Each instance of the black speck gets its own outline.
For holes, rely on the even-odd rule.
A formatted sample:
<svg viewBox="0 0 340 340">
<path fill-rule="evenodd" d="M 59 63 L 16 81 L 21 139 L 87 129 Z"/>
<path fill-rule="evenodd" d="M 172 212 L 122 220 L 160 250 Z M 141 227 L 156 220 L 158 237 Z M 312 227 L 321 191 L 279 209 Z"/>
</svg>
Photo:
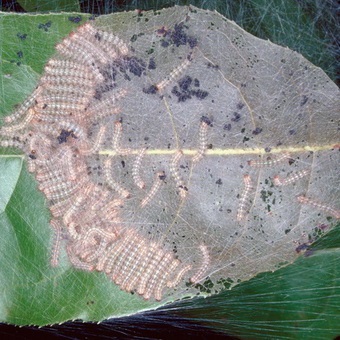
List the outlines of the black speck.
<svg viewBox="0 0 340 340">
<path fill-rule="evenodd" d="M 192 90 L 191 92 L 190 90 L 190 94 L 201 100 L 206 98 L 207 97 L 209 93 L 207 91 L 199 90 Z"/>
<path fill-rule="evenodd" d="M 141 76 L 146 67 L 146 65 L 144 61 L 135 57 L 127 57 L 126 59 L 125 57 L 125 62 L 128 69 L 131 73 L 139 77 Z"/>
<path fill-rule="evenodd" d="M 232 126 L 231 125 L 230 123 L 226 123 L 225 125 L 224 123 L 223 129 L 227 131 L 230 131 Z"/>
<path fill-rule="evenodd" d="M 271 151 L 271 147 L 266 147 L 265 150 L 265 152 L 269 153 Z"/>
<path fill-rule="evenodd" d="M 237 104 L 237 109 L 241 110 L 245 105 L 244 103 L 240 102 Z"/>
<path fill-rule="evenodd" d="M 187 35 L 183 32 L 184 24 L 182 23 L 178 24 L 176 24 L 173 31 L 172 30 L 171 37 L 172 43 L 176 45 L 178 47 L 181 45 L 186 45 L 187 43 Z"/>
<path fill-rule="evenodd" d="M 193 81 L 191 77 L 189 76 L 185 76 L 178 81 L 178 86 L 174 86 L 171 92 L 173 94 L 178 98 L 178 102 L 184 102 L 188 99 L 195 97 L 201 100 L 206 98 L 207 97 L 209 93 L 205 91 L 199 89 L 193 90 L 191 90 L 191 88 Z"/>
<path fill-rule="evenodd" d="M 18 51 L 17 54 L 18 57 L 21 58 L 23 57 L 23 52 L 22 51 Z"/>
<path fill-rule="evenodd" d="M 200 83 L 198 79 L 196 77 L 194 80 L 194 84 L 192 84 L 196 87 L 200 87 Z"/>
<path fill-rule="evenodd" d="M 22 40 L 25 40 L 27 38 L 27 34 L 19 33 L 17 33 L 17 37 Z"/>
<path fill-rule="evenodd" d="M 215 182 L 217 185 L 222 185 L 222 181 L 223 180 L 219 179 Z"/>
<path fill-rule="evenodd" d="M 252 134 L 257 135 L 261 133 L 262 132 L 262 128 L 257 127 L 256 129 L 252 131 Z"/>
<path fill-rule="evenodd" d="M 67 142 L 67 138 L 71 136 L 71 137 L 76 138 L 75 134 L 74 136 L 74 132 L 73 130 L 69 131 L 62 129 L 60 134 L 57 138 L 59 144 L 65 143 Z"/>
<path fill-rule="evenodd" d="M 154 58 L 152 58 L 154 57 L 150 58 L 148 66 L 148 69 L 152 70 L 150 69 L 156 69 L 156 64 Z"/>
<path fill-rule="evenodd" d="M 302 106 L 306 104 L 309 98 L 305 95 L 303 95 L 300 103 L 300 106 Z"/>
<path fill-rule="evenodd" d="M 161 46 L 164 47 L 164 48 L 169 46 L 171 44 L 169 42 L 163 39 L 161 41 Z"/>
<path fill-rule="evenodd" d="M 133 35 L 132 36 L 130 39 L 131 42 L 135 42 L 137 40 L 138 36 L 135 34 Z"/>
<path fill-rule="evenodd" d="M 231 121 L 236 122 L 240 121 L 241 117 L 242 116 L 238 113 L 236 112 L 232 113 L 234 114 L 234 118 L 231 119 Z"/>
<path fill-rule="evenodd" d="M 189 88 L 192 82 L 192 78 L 190 76 L 186 76 L 184 77 L 178 81 L 178 84 L 181 90 L 183 91 L 187 91 Z"/>
<path fill-rule="evenodd" d="M 52 23 L 53 22 L 49 21 L 44 24 L 40 23 L 38 26 L 38 29 L 43 29 L 46 33 L 50 27 L 51 27 Z"/>
<path fill-rule="evenodd" d="M 200 120 L 202 122 L 206 123 L 208 126 L 213 127 L 213 125 L 211 119 L 207 118 L 209 117 L 203 116 L 202 116 Z"/>
<path fill-rule="evenodd" d="M 32 154 L 31 154 L 29 154 L 29 158 L 34 160 L 38 158 L 34 155 Z"/>
<path fill-rule="evenodd" d="M 161 46 L 163 47 L 167 47 L 171 44 L 176 46 L 177 47 L 181 46 L 182 45 L 188 45 L 192 49 L 197 46 L 198 42 L 196 38 L 192 36 L 187 35 L 184 29 L 188 28 L 184 23 L 180 23 L 175 25 L 173 30 L 167 30 L 163 27 L 162 29 L 157 30 L 157 33 L 163 36 L 163 38 L 161 41 Z"/>
<path fill-rule="evenodd" d="M 148 88 L 143 88 L 143 92 L 147 94 L 154 94 L 158 92 L 158 88 L 154 85 L 152 85 Z"/>
<path fill-rule="evenodd" d="M 121 162 L 123 168 L 125 168 L 125 161 L 123 159 Z"/>
<path fill-rule="evenodd" d="M 159 179 L 163 181 L 166 179 L 166 176 L 164 172 L 163 173 L 159 175 Z"/>
<path fill-rule="evenodd" d="M 187 41 L 189 46 L 191 47 L 189 48 L 193 48 L 192 49 L 197 46 L 198 42 L 196 38 L 192 37 L 188 37 Z"/>
<path fill-rule="evenodd" d="M 208 62 L 207 65 L 208 68 L 211 68 L 217 70 L 219 69 L 219 66 L 211 63 L 212 62 Z"/>
<path fill-rule="evenodd" d="M 289 131 L 290 136 L 291 135 L 295 135 L 296 134 L 296 130 L 292 129 L 290 130 Z"/>
<path fill-rule="evenodd" d="M 82 20 L 82 17 L 80 16 L 74 16 L 76 17 L 71 16 L 67 18 L 69 19 L 68 20 L 72 22 L 77 24 L 78 23 Z"/>
<path fill-rule="evenodd" d="M 304 244 L 300 244 L 298 247 L 297 246 L 295 250 L 298 254 L 299 253 L 303 251 L 305 251 L 309 249 L 309 245 L 306 243 L 302 243 Z"/>
<path fill-rule="evenodd" d="M 149 94 L 154 94 L 158 92 L 158 89 L 156 85 L 151 85 L 151 86 L 147 88 L 148 89 L 143 88 L 143 92 Z"/>
<path fill-rule="evenodd" d="M 189 92 L 181 92 L 179 91 L 177 86 L 174 86 L 171 92 L 173 94 L 178 98 L 178 102 L 185 102 L 186 100 L 191 98 L 191 96 Z"/>
<path fill-rule="evenodd" d="M 98 33 L 100 32 L 96 32 L 96 34 L 94 36 L 97 41 L 101 41 L 102 38 L 100 34 Z"/>
</svg>

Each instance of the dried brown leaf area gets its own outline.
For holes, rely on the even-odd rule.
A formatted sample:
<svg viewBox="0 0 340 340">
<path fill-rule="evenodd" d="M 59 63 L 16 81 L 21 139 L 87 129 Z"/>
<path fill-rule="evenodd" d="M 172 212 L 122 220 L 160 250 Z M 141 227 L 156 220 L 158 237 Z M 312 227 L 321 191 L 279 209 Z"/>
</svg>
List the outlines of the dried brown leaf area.
<svg viewBox="0 0 340 340">
<path fill-rule="evenodd" d="M 48 63 L 36 89 L 16 111 L 7 117 L 0 131 L 2 146 L 19 148 L 25 153 L 28 164 L 48 202 L 55 236 L 50 265 L 58 266 L 60 251 L 66 250 L 70 263 L 77 269 L 103 272 L 124 291 L 137 293 L 144 298 L 160 300 L 165 296 L 179 297 L 199 291 L 210 293 L 290 262 L 311 243 L 335 225 L 340 217 L 339 202 L 339 133 L 336 122 L 339 118 L 339 92 L 324 74 L 296 53 L 250 36 L 234 24 L 214 13 L 184 8 L 173 8 L 156 15 L 152 13 L 126 13 L 119 28 L 108 27 L 107 18 L 84 24 L 56 46 L 57 53 Z M 130 23 L 147 19 L 145 23 L 135 26 Z"/>
</svg>

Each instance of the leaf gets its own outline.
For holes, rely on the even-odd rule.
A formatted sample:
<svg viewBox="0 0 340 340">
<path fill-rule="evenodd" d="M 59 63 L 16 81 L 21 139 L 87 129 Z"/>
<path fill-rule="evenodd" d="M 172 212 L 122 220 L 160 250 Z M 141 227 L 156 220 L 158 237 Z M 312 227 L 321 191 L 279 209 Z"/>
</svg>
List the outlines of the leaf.
<svg viewBox="0 0 340 340">
<path fill-rule="evenodd" d="M 26 12 L 34 12 L 38 11 L 39 12 L 55 11 L 74 12 L 79 12 L 80 10 L 79 1 L 75 0 L 71 1 L 67 0 L 56 0 L 45 2 L 47 1 L 37 0 L 20 0 L 22 1 L 18 1 L 18 2 Z"/>
<path fill-rule="evenodd" d="M 168 290 L 164 302 L 198 293 L 210 294 L 254 276 L 259 272 L 273 270 L 291 262 L 316 239 L 337 223 L 328 213 L 339 197 L 338 189 L 329 183 L 338 180 L 336 169 L 338 153 L 333 150 L 339 136 L 333 121 L 337 108 L 338 91 L 323 72 L 292 51 L 255 38 L 217 14 L 196 9 L 176 8 L 158 13 L 122 13 L 117 21 L 109 17 L 96 20 L 95 25 L 100 29 L 109 30 L 131 45 L 129 55 L 115 61 L 115 86 L 126 91 L 127 95 L 119 100 L 120 114 L 113 117 L 113 122 L 123 117 L 121 146 L 128 151 L 118 156 L 109 143 L 102 143 L 101 157 L 86 157 L 87 166 L 95 170 L 111 154 L 115 167 L 115 180 L 133 194 L 125 201 L 121 221 L 145 240 L 163 242 L 167 250 L 175 250 L 183 266 L 193 266 L 176 291 Z M 10 313 L 4 315 L 4 320 L 21 324 L 29 323 L 44 324 L 75 318 L 98 320 L 113 314 L 119 315 L 158 305 L 120 291 L 103 274 L 85 273 L 72 269 L 64 252 L 60 268 L 51 269 L 48 264 L 51 241 L 47 210 L 44 222 L 35 220 L 39 206 L 35 201 L 32 209 L 18 211 L 16 202 L 12 211 L 13 230 L 19 230 L 22 235 L 14 252 L 16 267 L 12 275 L 21 270 L 30 273 L 16 285 L 11 285 L 5 296 L 16 295 Z M 138 188 L 136 177 L 128 174 L 139 172 L 150 191 L 156 174 L 163 170 L 166 175 L 163 187 L 148 200 L 148 191 Z M 277 174 L 282 181 L 292 175 L 296 177 L 290 186 L 274 187 Z M 28 316 L 22 307 L 29 301 L 37 304 L 36 313 Z M 313 199 L 301 205 L 295 197 L 307 192 Z M 140 156 L 140 170 L 136 171 L 136 157 L 141 154 L 141 147 L 146 147 L 145 156 Z M 99 173 L 91 179 L 100 184 L 104 177 Z M 88 127 L 90 134 L 96 135 L 96 125 Z M 19 195 L 29 185 L 25 182 L 18 189 Z M 255 168 L 258 155 L 265 164 Z M 281 164 L 276 158 L 288 154 Z M 45 60 L 35 68 L 40 69 L 49 56 L 47 52 Z M 22 240 L 30 240 L 33 246 L 27 246 Z M 114 306 L 122 298 L 125 305 Z M 104 118 L 98 123 L 110 125 Z M 13 259 L 6 257 L 4 263 L 10 263 Z M 141 31 L 136 34 L 136 24 Z M 30 221 L 30 211 L 35 211 Z M 31 297 L 32 285 L 35 299 Z M 105 87 L 99 89 L 105 94 Z M 326 215 L 321 213 L 327 207 Z"/>
</svg>

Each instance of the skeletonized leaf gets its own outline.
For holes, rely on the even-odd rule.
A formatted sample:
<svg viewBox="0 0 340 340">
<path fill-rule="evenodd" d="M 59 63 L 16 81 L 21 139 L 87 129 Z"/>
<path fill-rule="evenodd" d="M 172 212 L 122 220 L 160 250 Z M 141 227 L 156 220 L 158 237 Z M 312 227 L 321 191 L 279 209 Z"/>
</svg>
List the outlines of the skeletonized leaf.
<svg viewBox="0 0 340 340">
<path fill-rule="evenodd" d="M 117 312 L 124 313 L 157 304 L 153 300 L 165 302 L 188 296 L 216 293 L 265 271 L 272 271 L 292 262 L 313 242 L 333 227 L 339 218 L 339 149 L 339 132 L 336 125 L 339 115 L 339 90 L 322 71 L 293 51 L 256 38 L 216 13 L 185 7 L 177 7 L 158 12 L 128 13 L 102 17 L 84 25 L 57 45 L 57 54 L 48 62 L 44 73 L 32 95 L 6 121 L 0 132 L 3 136 L 3 145 L 18 146 L 23 150 L 53 216 L 51 224 L 55 231 L 52 264 L 61 266 L 52 270 L 46 260 L 51 248 L 50 237 L 39 236 L 45 263 L 36 272 L 47 276 L 42 291 L 69 295 L 72 290 L 61 290 L 69 278 L 77 277 L 84 291 L 98 279 L 97 293 L 105 295 L 107 289 L 114 302 L 126 294 L 116 288 L 136 293 L 125 299 L 132 305 Z M 91 311 L 97 320 L 114 312 L 112 305 L 99 315 L 92 308 L 78 305 L 76 309 L 60 319 L 78 317 L 88 319 Z M 48 322 L 60 320 L 53 310 Z M 63 251 L 58 263 L 59 245 Z M 42 323 L 32 316 L 31 322 Z"/>
</svg>

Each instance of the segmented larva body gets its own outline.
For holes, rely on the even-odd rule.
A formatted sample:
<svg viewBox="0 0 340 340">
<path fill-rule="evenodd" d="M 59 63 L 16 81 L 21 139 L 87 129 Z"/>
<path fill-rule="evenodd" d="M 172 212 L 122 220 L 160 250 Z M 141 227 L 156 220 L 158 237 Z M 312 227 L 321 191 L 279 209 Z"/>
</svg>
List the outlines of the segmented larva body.
<svg viewBox="0 0 340 340">
<path fill-rule="evenodd" d="M 130 196 L 130 194 L 128 190 L 120 186 L 112 177 L 112 160 L 113 159 L 109 158 L 108 159 L 104 161 L 104 173 L 106 181 L 107 184 L 114 190 L 123 198 L 129 198 Z"/>
<path fill-rule="evenodd" d="M 14 148 L 24 149 L 25 145 L 24 143 L 16 140 L 0 140 L 0 146 L 7 148 L 8 147 L 16 147 Z"/>
<path fill-rule="evenodd" d="M 302 205 L 303 204 L 309 205 L 327 213 L 329 213 L 329 214 L 337 219 L 340 219 L 340 210 L 338 210 L 334 208 L 313 200 L 302 195 L 297 197 L 298 203 L 299 201 Z"/>
<path fill-rule="evenodd" d="M 79 44 L 75 43 L 70 37 L 66 38 L 60 43 L 56 46 L 57 51 L 62 55 L 65 57 L 75 60 L 76 55 L 80 63 L 84 64 L 91 68 L 91 69 L 96 70 L 98 69 L 98 58 L 96 58 L 93 51 L 92 50 L 88 51 L 83 47 Z"/>
<path fill-rule="evenodd" d="M 129 53 L 128 52 L 127 48 L 124 42 L 123 42 L 118 38 L 114 39 L 111 35 L 110 41 L 107 41 L 107 37 L 103 33 L 103 31 L 97 30 L 89 24 L 87 23 L 79 28 L 78 32 L 82 34 L 86 35 L 87 39 L 93 43 L 100 46 L 102 50 L 106 52 L 111 59 L 115 59 L 119 57 L 123 47 L 123 54 Z M 112 40 L 118 42 L 116 47 Z"/>
<path fill-rule="evenodd" d="M 94 102 L 88 107 L 88 111 L 92 113 L 89 117 L 89 118 L 91 122 L 95 122 L 105 117 L 112 116 L 110 115 L 115 115 L 121 112 L 121 109 L 117 106 L 117 102 L 126 95 L 126 90 L 122 90 L 118 91 L 115 95 L 111 95 L 106 98 L 96 102 Z M 114 107 L 111 106 L 116 106 Z"/>
<path fill-rule="evenodd" d="M 93 82 L 88 86 L 83 82 L 79 85 L 63 83 L 61 84 L 57 83 L 53 83 L 49 82 L 48 85 L 48 96 L 52 96 L 55 98 L 61 98 L 62 101 L 66 99 L 69 100 L 73 98 L 79 103 L 83 103 L 87 104 L 90 98 L 94 96 L 95 92 Z"/>
<path fill-rule="evenodd" d="M 120 55 L 121 56 L 127 55 L 129 51 L 127 46 L 123 40 L 122 40 L 118 37 L 108 32 L 104 31 L 98 30 L 98 34 L 100 35 L 100 41 L 105 43 L 106 44 L 102 46 L 106 46 L 109 50 L 111 50 L 110 45 L 115 47 Z"/>
<path fill-rule="evenodd" d="M 42 91 L 42 86 L 38 86 L 34 91 L 14 113 L 4 118 L 5 123 L 9 124 L 19 119 L 24 115 L 25 115 L 30 107 L 34 105 L 36 98 L 40 95 Z"/>
<path fill-rule="evenodd" d="M 187 265 L 179 271 L 177 275 L 171 280 L 168 281 L 166 285 L 167 285 L 168 288 L 173 288 L 177 286 L 180 282 L 185 274 L 186 274 L 190 269 L 191 271 L 192 265 Z M 177 266 L 177 264 L 176 260 L 174 261 L 173 262 L 173 266 Z M 172 265 L 170 268 L 172 269 Z M 170 273 L 170 270 L 169 271 Z"/>
<path fill-rule="evenodd" d="M 63 114 L 61 115 L 69 116 L 71 111 L 72 112 L 76 113 L 74 112 L 80 113 L 84 112 L 86 105 L 83 103 L 73 103 L 71 98 L 70 97 L 70 101 L 61 102 L 57 101 L 55 103 L 53 97 L 48 98 L 46 97 L 44 98 L 39 98 L 37 99 L 38 103 L 35 107 L 36 111 L 41 114 L 43 114 L 54 115 L 52 114 L 58 115 Z"/>
<path fill-rule="evenodd" d="M 138 188 L 143 189 L 145 188 L 145 183 L 142 179 L 141 176 L 140 171 L 142 160 L 145 154 L 146 150 L 146 148 L 143 148 L 139 153 L 136 158 L 133 165 L 132 172 L 132 177 L 135 184 Z"/>
<path fill-rule="evenodd" d="M 132 153 L 132 150 L 130 149 L 124 149 L 120 148 L 120 142 L 123 130 L 122 125 L 123 124 L 119 121 L 116 121 L 114 125 L 114 131 L 112 141 L 112 147 L 115 152 L 120 155 L 128 155 Z"/>
<path fill-rule="evenodd" d="M 79 71 L 70 70 L 76 74 L 67 76 L 66 80 L 63 76 L 59 76 L 44 74 L 41 79 L 41 87 L 45 90 L 51 92 L 67 92 L 74 91 L 76 92 L 87 91 L 94 94 L 94 89 L 96 85 L 95 80 L 89 70 L 89 75 L 84 74 L 85 70 Z M 83 73 L 79 76 L 79 72 Z"/>
<path fill-rule="evenodd" d="M 248 164 L 253 167 L 267 167 L 274 166 L 281 162 L 282 162 L 287 159 L 290 158 L 290 154 L 287 152 L 283 152 L 281 155 L 277 156 L 271 156 L 266 158 L 268 159 L 264 160 L 252 160 L 248 161 Z"/>
<path fill-rule="evenodd" d="M 28 112 L 24 118 L 21 122 L 15 125 L 12 125 L 0 128 L 0 135 L 9 136 L 13 134 L 13 133 L 17 131 L 22 130 L 28 127 L 29 123 L 33 120 L 35 115 L 35 111 L 33 109 L 29 109 Z"/>
<path fill-rule="evenodd" d="M 104 125 L 100 127 L 99 131 L 98 131 L 95 139 L 93 145 L 88 148 L 81 148 L 80 146 L 79 150 L 80 154 L 85 155 L 90 155 L 98 152 L 99 149 L 104 140 L 105 135 L 106 131 L 106 125 L 105 127 Z"/>
<path fill-rule="evenodd" d="M 188 189 L 185 185 L 183 180 L 180 175 L 178 168 L 179 168 L 178 163 L 182 156 L 183 156 L 183 152 L 180 150 L 178 150 L 173 157 L 170 164 L 170 172 L 172 176 L 174 179 L 176 186 L 179 190 L 180 197 L 183 199 L 186 198 Z"/>
<path fill-rule="evenodd" d="M 253 191 L 253 186 L 251 178 L 249 175 L 244 175 L 243 179 L 244 183 L 244 187 L 241 195 L 239 199 L 239 203 L 236 217 L 238 221 L 242 221 L 248 213 L 250 203 L 249 201 L 251 192 Z"/>
<path fill-rule="evenodd" d="M 289 175 L 285 178 L 283 179 L 278 175 L 274 176 L 273 181 L 274 185 L 279 186 L 283 186 L 291 184 L 309 175 L 310 173 L 310 171 L 306 169 L 300 171 L 298 171 Z"/>
<path fill-rule="evenodd" d="M 161 91 L 170 84 L 183 73 L 185 69 L 189 66 L 191 62 L 190 58 L 186 58 L 182 64 L 177 67 L 163 80 L 156 85 L 156 88 L 160 91 Z"/>
<path fill-rule="evenodd" d="M 86 80 L 93 80 L 96 84 L 104 82 L 104 76 L 97 70 L 93 70 L 93 66 L 89 67 L 88 66 L 75 61 L 65 60 L 51 59 L 45 67 L 45 73 L 46 77 L 50 76 L 54 76 L 59 78 L 63 82 L 69 82 L 73 83 L 74 82 L 81 83 L 82 79 Z"/>
<path fill-rule="evenodd" d="M 61 227 L 58 221 L 54 220 L 51 220 L 50 223 L 54 231 L 54 238 L 51 255 L 51 260 L 50 262 L 52 267 L 57 267 L 59 262 L 59 258 L 61 243 L 62 236 L 62 232 Z"/>
<path fill-rule="evenodd" d="M 109 63 L 112 59 L 101 49 L 101 47 L 95 45 L 88 37 L 84 38 L 81 34 L 76 33 L 72 35 L 71 35 L 70 39 L 72 40 L 72 48 L 76 49 L 78 53 L 79 50 L 84 51 L 84 53 L 89 53 L 89 51 L 96 61 L 103 65 L 105 65 Z"/>
<path fill-rule="evenodd" d="M 207 149 L 207 134 L 208 126 L 209 126 L 206 121 L 201 121 L 200 125 L 199 134 L 199 147 L 197 153 L 193 158 L 193 162 L 196 163 L 200 161 L 203 157 L 205 152 Z"/>
<path fill-rule="evenodd" d="M 88 271 L 93 271 L 94 269 L 94 267 L 92 263 L 88 263 L 80 260 L 79 258 L 74 252 L 73 246 L 70 244 L 66 246 L 68 257 L 73 266 L 77 269 Z"/>
<path fill-rule="evenodd" d="M 164 181 L 165 177 L 165 173 L 163 172 L 158 172 L 155 177 L 154 183 L 153 184 L 150 190 L 146 196 L 141 202 L 140 206 L 143 207 L 144 207 L 151 202 L 151 201 L 155 196 L 159 190 L 161 185 Z"/>
<path fill-rule="evenodd" d="M 201 265 L 195 275 L 190 278 L 190 281 L 193 283 L 197 283 L 203 279 L 204 278 L 203 276 L 206 272 L 210 264 L 210 257 L 208 249 L 206 245 L 203 244 L 199 247 L 202 253 L 202 261 Z"/>
</svg>

